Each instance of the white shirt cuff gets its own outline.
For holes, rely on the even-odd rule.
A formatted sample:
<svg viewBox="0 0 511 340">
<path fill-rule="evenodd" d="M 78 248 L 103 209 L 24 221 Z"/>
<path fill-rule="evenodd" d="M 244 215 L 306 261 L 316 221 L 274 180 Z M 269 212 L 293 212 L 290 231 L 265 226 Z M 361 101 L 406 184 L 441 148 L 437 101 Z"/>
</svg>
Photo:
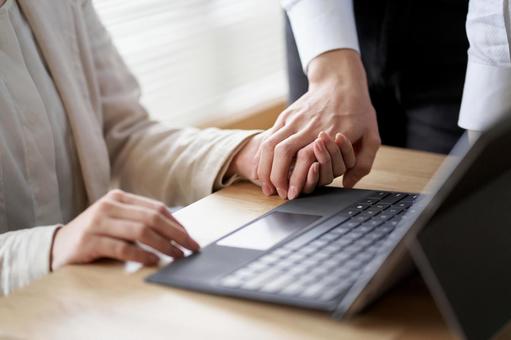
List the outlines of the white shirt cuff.
<svg viewBox="0 0 511 340">
<path fill-rule="evenodd" d="M 303 0 L 299 1 L 281 1 L 288 14 L 293 32 L 297 45 L 303 68 L 306 73 L 310 61 L 322 53 L 336 49 L 347 48 L 355 50 L 359 53 L 359 45 L 353 9 L 353 0 Z"/>
<path fill-rule="evenodd" d="M 482 131 L 489 127 L 505 114 L 511 114 L 511 67 L 493 66 L 469 61 L 467 69 L 463 96 L 458 123 L 460 127 L 470 130 Z"/>
</svg>

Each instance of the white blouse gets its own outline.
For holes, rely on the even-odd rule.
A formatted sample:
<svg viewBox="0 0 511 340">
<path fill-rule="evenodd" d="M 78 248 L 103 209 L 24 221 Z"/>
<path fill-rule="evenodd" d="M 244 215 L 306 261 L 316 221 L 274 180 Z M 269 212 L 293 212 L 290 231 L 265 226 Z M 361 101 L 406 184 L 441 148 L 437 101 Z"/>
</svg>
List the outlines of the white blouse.
<svg viewBox="0 0 511 340">
<path fill-rule="evenodd" d="M 71 131 L 64 108 L 53 81 L 44 62 L 30 28 L 15 0 L 8 0 L 0 9 L 0 106 L 2 110 L 0 114 L 0 233 L 36 226 L 66 223 L 84 209 L 86 204 L 86 195 Z"/>
</svg>

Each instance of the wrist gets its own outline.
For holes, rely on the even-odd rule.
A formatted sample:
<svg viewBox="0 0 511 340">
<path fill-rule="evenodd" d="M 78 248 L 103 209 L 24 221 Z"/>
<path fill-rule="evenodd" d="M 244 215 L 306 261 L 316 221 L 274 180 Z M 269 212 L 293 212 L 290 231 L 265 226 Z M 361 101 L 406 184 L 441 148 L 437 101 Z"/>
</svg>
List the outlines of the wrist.
<svg viewBox="0 0 511 340">
<path fill-rule="evenodd" d="M 253 136 L 248 139 L 235 155 L 232 160 L 225 175 L 227 177 L 237 175 L 252 181 L 255 180 L 256 176 L 257 165 L 255 161 L 255 156 L 259 147 L 261 134 Z"/>
<path fill-rule="evenodd" d="M 365 72 L 360 55 L 357 51 L 350 49 L 340 49 L 336 50 L 330 51 L 321 54 L 314 58 L 309 64 L 307 76 L 311 87 L 331 82 L 336 82 L 343 81 L 350 82 L 350 80 L 362 80 L 365 84 Z"/>
</svg>

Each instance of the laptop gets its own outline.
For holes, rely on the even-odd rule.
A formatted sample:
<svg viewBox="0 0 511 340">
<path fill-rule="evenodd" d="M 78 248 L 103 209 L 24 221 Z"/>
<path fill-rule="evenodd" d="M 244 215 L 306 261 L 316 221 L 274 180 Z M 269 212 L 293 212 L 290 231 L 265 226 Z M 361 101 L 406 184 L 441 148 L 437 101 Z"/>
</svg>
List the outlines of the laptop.
<svg viewBox="0 0 511 340">
<path fill-rule="evenodd" d="M 351 316 L 362 310 L 413 268 L 409 249 L 443 313 L 460 335 L 470 339 L 485 339 L 507 331 L 511 316 L 511 175 L 511 117 L 494 126 L 470 147 L 464 135 L 432 180 L 427 196 L 411 193 L 332 188 L 323 188 L 311 195 L 285 203 L 203 248 L 201 252 L 172 263 L 146 279 L 150 282 L 208 293 L 282 304 L 324 311 L 339 319 Z"/>
</svg>

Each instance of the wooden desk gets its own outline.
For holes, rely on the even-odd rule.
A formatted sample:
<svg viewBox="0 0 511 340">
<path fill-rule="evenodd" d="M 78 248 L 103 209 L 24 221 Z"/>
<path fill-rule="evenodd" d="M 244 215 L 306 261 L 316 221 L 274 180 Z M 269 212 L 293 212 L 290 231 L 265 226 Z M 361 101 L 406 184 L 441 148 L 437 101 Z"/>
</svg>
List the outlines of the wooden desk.
<svg viewBox="0 0 511 340">
<path fill-rule="evenodd" d="M 332 320 L 327 314 L 267 304 L 213 296 L 147 284 L 142 279 L 156 269 L 145 269 L 134 274 L 127 274 L 119 263 L 105 263 L 93 265 L 68 267 L 46 277 L 6 298 L 0 298 L 0 339 L 189 339 L 417 339 L 439 339 L 451 337 L 426 289 L 419 279 L 411 280 L 388 294 L 364 313 L 350 320 L 340 322 Z M 234 186 L 212 195 L 180 211 L 177 216 L 203 245 L 225 233 L 282 203 L 279 198 L 265 198 L 255 186 L 245 183 Z M 442 156 L 382 147 L 372 172 L 358 187 L 407 191 L 420 191 L 441 162 Z"/>
</svg>

